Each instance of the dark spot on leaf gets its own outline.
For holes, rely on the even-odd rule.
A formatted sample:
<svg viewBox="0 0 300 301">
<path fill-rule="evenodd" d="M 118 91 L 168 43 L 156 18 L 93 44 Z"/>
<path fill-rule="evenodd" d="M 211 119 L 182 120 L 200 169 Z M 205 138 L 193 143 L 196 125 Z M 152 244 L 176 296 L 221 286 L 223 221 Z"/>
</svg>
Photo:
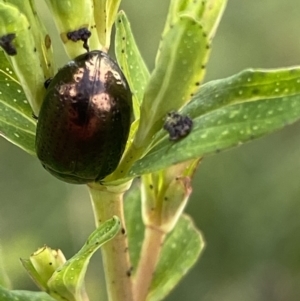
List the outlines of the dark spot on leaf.
<svg viewBox="0 0 300 301">
<path fill-rule="evenodd" d="M 259 89 L 253 89 L 252 92 L 252 94 L 257 95 L 255 94 L 259 94 L 260 90 L 259 92 Z"/>
<path fill-rule="evenodd" d="M 153 185 L 151 183 L 149 186 L 150 189 L 153 189 Z"/>
<path fill-rule="evenodd" d="M 126 233 L 126 230 L 123 228 L 122 227 L 121 232 L 123 235 Z"/>
<path fill-rule="evenodd" d="M 48 50 L 51 46 L 51 39 L 49 35 L 47 34 L 45 37 L 44 41 L 45 45 L 45 46 Z"/>
</svg>

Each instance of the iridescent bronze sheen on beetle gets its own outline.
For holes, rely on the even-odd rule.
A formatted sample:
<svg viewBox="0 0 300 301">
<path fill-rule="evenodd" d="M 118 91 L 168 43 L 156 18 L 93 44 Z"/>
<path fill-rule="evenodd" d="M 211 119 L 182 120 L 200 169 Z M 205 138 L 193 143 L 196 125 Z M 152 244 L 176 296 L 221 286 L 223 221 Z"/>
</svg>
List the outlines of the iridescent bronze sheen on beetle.
<svg viewBox="0 0 300 301">
<path fill-rule="evenodd" d="M 78 57 L 59 70 L 47 89 L 47 93 L 41 108 L 38 118 L 36 138 L 36 149 L 37 155 L 44 167 L 52 174 L 63 181 L 80 184 L 101 180 L 115 170 L 123 153 L 130 129 L 132 106 L 132 96 L 127 82 L 119 67 L 107 54 L 100 51 L 91 51 Z"/>
</svg>

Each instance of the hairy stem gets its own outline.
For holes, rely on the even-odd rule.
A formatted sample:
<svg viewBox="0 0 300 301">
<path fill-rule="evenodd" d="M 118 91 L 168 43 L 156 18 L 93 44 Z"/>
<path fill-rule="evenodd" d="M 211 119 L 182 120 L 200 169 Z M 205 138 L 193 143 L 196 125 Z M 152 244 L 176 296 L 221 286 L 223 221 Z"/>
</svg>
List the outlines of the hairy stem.
<svg viewBox="0 0 300 301">
<path fill-rule="evenodd" d="M 134 301 L 133 297 L 131 273 L 132 269 L 129 256 L 127 235 L 126 233 L 123 206 L 123 194 L 129 187 L 127 183 L 126 187 L 122 186 L 110 188 L 111 187 L 104 187 L 100 185 L 90 185 L 89 187 L 94 213 L 96 224 L 98 226 L 103 222 L 111 218 L 115 215 L 119 217 L 122 226 L 121 231 L 117 234 L 115 238 L 103 245 L 101 249 L 106 280 L 106 283 L 109 301 Z"/>
</svg>

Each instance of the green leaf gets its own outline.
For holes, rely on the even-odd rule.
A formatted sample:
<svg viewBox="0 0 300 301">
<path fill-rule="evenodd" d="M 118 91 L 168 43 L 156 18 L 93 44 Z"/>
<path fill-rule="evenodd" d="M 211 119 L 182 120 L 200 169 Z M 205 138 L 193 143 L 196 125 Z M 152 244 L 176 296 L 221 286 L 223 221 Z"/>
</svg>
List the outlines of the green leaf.
<svg viewBox="0 0 300 301">
<path fill-rule="evenodd" d="M 110 0 L 106 1 L 106 14 L 107 12 L 106 21 L 106 42 L 105 46 L 107 50 L 108 49 L 110 45 L 111 35 L 112 27 L 115 21 L 116 17 L 121 1 L 122 0 L 115 0 L 113 1 Z"/>
<path fill-rule="evenodd" d="M 53 50 L 51 44 L 51 40 L 44 25 L 39 18 L 36 9 L 35 0 L 29 0 L 26 1 L 22 0 L 7 0 L 6 2 L 10 3 L 16 6 L 26 17 L 29 23 L 31 28 L 31 32 L 34 38 L 36 50 L 36 52 L 39 57 L 43 71 L 45 79 L 47 79 L 54 76 L 55 70 L 54 72 L 55 67 L 54 65 Z"/>
<path fill-rule="evenodd" d="M 214 35 L 227 2 L 227 0 L 207 0 L 203 1 L 185 0 L 172 0 L 170 4 L 169 11 L 166 23 L 163 32 L 163 36 L 165 35 L 180 16 L 187 15 L 194 19 L 202 25 L 209 38 L 212 38 Z"/>
<path fill-rule="evenodd" d="M 187 16 L 182 16 L 167 33 L 163 39 L 160 55 L 145 92 L 145 96 L 141 108 L 141 118 L 140 125 L 135 138 L 136 147 L 149 144 L 153 136 L 162 126 L 165 115 L 172 110 L 177 110 L 190 100 L 193 94 L 197 90 L 204 75 L 210 47 L 206 34 L 202 27 L 193 19 Z"/>
<path fill-rule="evenodd" d="M 8 290 L 0 286 L 0 300 L 3 301 L 52 301 L 56 301 L 46 293 L 42 292 L 33 292 L 21 290 Z"/>
<path fill-rule="evenodd" d="M 20 259 L 23 266 L 32 279 L 39 288 L 44 291 L 48 291 L 48 284 L 47 286 L 48 281 L 52 276 L 54 272 L 64 264 L 66 260 L 60 249 L 54 250 L 50 248 L 45 245 L 41 248 L 40 248 L 31 255 L 29 259 Z"/>
<path fill-rule="evenodd" d="M 147 301 L 155 301 L 162 300 L 177 284 L 188 271 L 196 262 L 204 248 L 204 241 L 201 234 L 197 229 L 189 216 L 183 215 L 180 219 L 175 228 L 168 236 L 164 244 L 154 276 L 147 299 Z"/>
<path fill-rule="evenodd" d="M 196 2 L 192 0 L 171 0 L 170 3 L 168 11 L 168 13 L 165 25 L 162 33 L 162 37 L 166 36 L 165 35 L 170 29 L 174 23 L 178 20 L 179 14 L 180 12 L 185 11 L 191 2 Z M 198 3 L 200 2 L 199 0 Z"/>
<path fill-rule="evenodd" d="M 1 64 L 0 71 L 0 135 L 27 152 L 33 156 L 35 153 L 35 139 L 36 123 L 32 116 L 32 112 L 25 95 L 15 73 L 12 69 L 3 52 L 0 50 L 0 60 Z"/>
<path fill-rule="evenodd" d="M 40 275 L 34 267 L 29 259 L 20 259 L 22 264 L 26 271 L 34 282 L 39 288 L 41 290 L 46 290 L 47 286 L 47 284 L 42 277 L 42 275 Z"/>
<path fill-rule="evenodd" d="M 194 15 L 196 20 L 198 20 L 202 25 L 205 29 L 208 35 L 209 39 L 213 38 L 215 34 L 221 18 L 227 3 L 227 0 L 207 0 L 204 2 L 203 0 L 203 11 L 200 7 L 201 12 L 198 16 L 194 13 L 198 11 L 195 7 L 200 2 L 194 1 L 190 5 L 188 14 Z M 199 12 L 199 7 L 198 10 Z"/>
<path fill-rule="evenodd" d="M 98 37 L 100 44 L 104 47 L 106 43 L 106 6 L 107 0 L 97 0 L 99 1 L 94 1 L 94 16 Z"/>
<path fill-rule="evenodd" d="M 120 229 L 120 220 L 115 216 L 98 227 L 89 237 L 86 243 L 78 253 L 70 259 L 61 267 L 56 270 L 48 282 L 49 294 L 53 296 L 59 300 L 78 301 L 84 300 L 86 295 L 84 285 L 84 277 L 91 257 L 99 247 L 114 237 Z"/>
<path fill-rule="evenodd" d="M 26 16 L 14 5 L 7 3 L 0 2 L 0 37 L 2 37 L 12 33 L 15 37 L 12 41 L 12 48 L 16 49 L 16 54 L 11 56 L 7 56 L 23 88 L 27 98 L 35 114 L 37 116 L 46 91 L 44 87 L 45 78 L 43 70 L 41 67 L 41 63 L 39 55 L 37 51 L 36 42 L 34 38 L 33 29 Z"/>
<path fill-rule="evenodd" d="M 149 295 L 146 301 L 151 301 L 162 300 L 174 287 L 187 272 L 197 260 L 204 247 L 204 242 L 200 232 L 195 227 L 192 221 L 187 215 L 181 216 L 173 231 L 168 235 L 164 244 L 152 283 Z M 144 235 L 144 226 L 141 213 L 141 199 L 140 182 L 136 181 L 125 197 L 125 213 L 127 232 L 129 243 L 129 249 L 134 273 L 137 266 Z"/>
<path fill-rule="evenodd" d="M 133 94 L 133 105 L 135 117 L 137 119 L 139 119 L 140 113 L 140 105 L 143 99 L 144 93 L 145 88 L 149 80 L 150 75 L 145 63 L 142 58 L 135 41 L 133 35 L 131 31 L 130 24 L 125 13 L 121 11 L 117 16 L 116 25 L 115 50 L 117 59 L 120 66 L 125 75 L 128 82 L 131 90 Z"/>
<path fill-rule="evenodd" d="M 125 198 L 124 205 L 124 209 L 126 224 L 127 233 L 129 245 L 129 249 L 130 257 L 133 268 L 134 273 L 136 268 L 140 257 L 140 253 L 143 240 L 145 227 L 142 220 L 141 207 L 141 193 L 140 189 L 141 189 L 140 181 L 138 180 L 133 183 L 133 184 L 130 190 L 126 193 Z"/>
<path fill-rule="evenodd" d="M 101 46 L 99 42 L 96 28 L 94 18 L 94 5 L 93 0 L 75 1 L 69 2 L 58 0 L 45 0 L 48 6 L 55 23 L 68 56 L 72 59 L 76 57 L 81 54 L 86 52 L 81 41 L 75 42 L 72 41 L 67 38 L 67 34 L 68 32 L 77 30 L 81 28 L 88 28 L 92 33 L 89 39 L 89 46 L 91 50 L 101 49 Z"/>
<path fill-rule="evenodd" d="M 115 21 L 115 20 L 121 0 L 113 0 L 115 1 L 107 0 L 96 0 L 98 1 L 94 1 L 94 16 L 99 40 L 106 50 L 108 50 L 110 45 L 111 39 L 111 35 L 112 27 Z"/>
<path fill-rule="evenodd" d="M 199 158 L 205 155 L 238 145 L 270 133 L 298 120 L 300 116 L 300 68 L 292 68 L 290 69 L 268 70 L 246 70 L 229 78 L 213 81 L 204 85 L 188 104 L 182 109 L 182 114 L 190 116 L 193 120 L 193 128 L 191 133 L 180 141 L 174 142 L 169 141 L 168 136 L 163 129 L 156 137 L 157 144 L 148 154 L 134 164 L 129 173 L 130 177 L 162 169 L 170 165 L 194 158 Z"/>
</svg>

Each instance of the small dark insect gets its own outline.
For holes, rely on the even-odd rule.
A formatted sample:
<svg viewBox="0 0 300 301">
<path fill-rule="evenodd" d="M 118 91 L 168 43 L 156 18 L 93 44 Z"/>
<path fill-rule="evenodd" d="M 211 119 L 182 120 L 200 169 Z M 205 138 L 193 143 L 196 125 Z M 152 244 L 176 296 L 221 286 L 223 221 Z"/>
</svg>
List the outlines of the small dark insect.
<svg viewBox="0 0 300 301">
<path fill-rule="evenodd" d="M 172 111 L 167 114 L 163 128 L 169 133 L 169 140 L 173 141 L 177 141 L 186 136 L 189 134 L 192 128 L 193 122 L 188 116 L 184 116 L 174 111 Z"/>
<path fill-rule="evenodd" d="M 124 150 L 130 129 L 132 109 L 132 96 L 127 82 L 122 72 L 118 66 L 106 53 L 96 50 L 81 55 L 61 68 L 49 84 L 38 118 L 36 137 L 36 153 L 44 168 L 57 178 L 70 183 L 81 184 L 99 181 L 114 171 L 119 163 Z"/>
<path fill-rule="evenodd" d="M 67 33 L 67 38 L 72 41 L 75 42 L 79 41 L 79 40 L 83 41 L 83 48 L 89 51 L 89 47 L 87 42 L 91 35 L 91 32 L 86 28 L 81 28 L 81 29 L 73 31 Z"/>
<path fill-rule="evenodd" d="M 3 49 L 8 55 L 13 56 L 17 54 L 17 50 L 16 49 L 12 42 L 15 38 L 16 37 L 15 33 L 11 33 L 0 37 L 0 45 Z"/>
</svg>

